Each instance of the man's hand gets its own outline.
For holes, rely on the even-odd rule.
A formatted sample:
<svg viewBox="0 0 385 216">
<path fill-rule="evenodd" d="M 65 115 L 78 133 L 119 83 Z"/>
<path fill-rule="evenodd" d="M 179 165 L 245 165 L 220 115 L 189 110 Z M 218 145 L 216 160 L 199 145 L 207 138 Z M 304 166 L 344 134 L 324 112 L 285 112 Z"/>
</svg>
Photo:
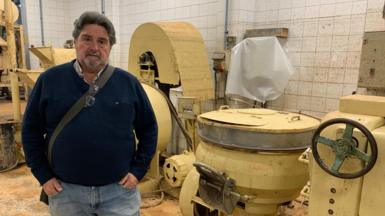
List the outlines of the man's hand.
<svg viewBox="0 0 385 216">
<path fill-rule="evenodd" d="M 118 183 L 121 185 L 126 188 L 133 189 L 131 188 L 135 188 L 138 183 L 138 179 L 131 173 L 129 173 Z"/>
<path fill-rule="evenodd" d="M 43 184 L 43 189 L 47 195 L 51 197 L 56 195 L 57 194 L 62 191 L 62 189 L 61 185 L 56 178 L 51 178 L 51 179 L 47 181 L 47 182 Z"/>
</svg>

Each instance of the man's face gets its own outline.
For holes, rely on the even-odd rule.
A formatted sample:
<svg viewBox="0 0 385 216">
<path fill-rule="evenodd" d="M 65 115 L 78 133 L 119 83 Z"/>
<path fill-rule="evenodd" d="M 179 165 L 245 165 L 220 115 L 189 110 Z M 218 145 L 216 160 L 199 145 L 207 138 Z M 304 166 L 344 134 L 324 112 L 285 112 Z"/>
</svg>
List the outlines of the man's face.
<svg viewBox="0 0 385 216">
<path fill-rule="evenodd" d="M 95 24 L 89 24 L 84 26 L 79 36 L 74 40 L 77 56 L 78 61 L 79 61 L 83 71 L 86 72 L 97 73 L 107 64 L 110 51 L 111 47 L 109 39 L 108 34 L 105 28 L 99 25 Z"/>
</svg>

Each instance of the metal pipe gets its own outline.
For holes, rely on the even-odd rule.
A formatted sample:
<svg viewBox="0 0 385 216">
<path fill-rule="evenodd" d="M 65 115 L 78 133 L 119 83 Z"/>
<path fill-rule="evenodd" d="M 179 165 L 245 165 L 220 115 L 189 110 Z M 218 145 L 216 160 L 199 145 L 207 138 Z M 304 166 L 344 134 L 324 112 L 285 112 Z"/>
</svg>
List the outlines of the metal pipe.
<svg viewBox="0 0 385 216">
<path fill-rule="evenodd" d="M 23 26 L 23 33 L 24 35 L 28 35 L 28 30 L 26 11 L 26 0 L 22 0 L 20 1 L 21 5 L 20 10 L 21 18 L 21 22 Z M 26 66 L 27 68 L 31 68 L 30 65 L 30 56 L 29 52 L 24 52 L 24 54 L 23 58 L 25 61 Z M 29 41 L 27 40 L 24 41 L 27 43 L 22 43 L 22 46 L 24 46 L 24 50 L 28 50 L 29 46 Z M 23 37 L 24 39 L 24 36 Z"/>
<path fill-rule="evenodd" d="M 382 14 L 382 15 L 385 20 L 385 2 L 384 4 Z"/>
<path fill-rule="evenodd" d="M 4 2 L 5 14 L 6 29 L 7 37 L 8 53 L 10 57 L 10 68 L 8 68 L 8 71 L 10 79 L 11 86 L 12 102 L 14 112 L 13 113 L 13 117 L 15 121 L 19 122 L 21 119 L 21 114 L 19 94 L 18 78 L 15 72 L 16 66 L 17 68 L 16 53 L 16 43 L 14 31 L 13 18 L 13 11 L 12 4 L 11 0 L 5 0 Z"/>
<path fill-rule="evenodd" d="M 41 34 L 41 38 L 42 46 L 45 46 L 44 28 L 43 15 L 43 11 L 42 0 L 39 0 L 39 4 L 40 16 Z"/>
<path fill-rule="evenodd" d="M 105 0 L 101 0 L 101 12 L 104 16 L 105 14 Z"/>
<path fill-rule="evenodd" d="M 224 33 L 224 50 L 228 49 L 227 48 L 227 44 L 228 28 L 228 13 L 229 7 L 228 3 L 229 5 L 229 0 L 226 0 L 225 13 L 225 18 Z"/>
</svg>

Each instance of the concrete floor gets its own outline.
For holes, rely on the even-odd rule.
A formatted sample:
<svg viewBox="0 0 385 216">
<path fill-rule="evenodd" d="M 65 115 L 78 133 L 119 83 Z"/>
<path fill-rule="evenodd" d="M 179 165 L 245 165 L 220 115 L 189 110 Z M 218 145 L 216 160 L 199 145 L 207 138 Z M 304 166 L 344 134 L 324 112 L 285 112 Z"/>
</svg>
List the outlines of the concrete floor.
<svg viewBox="0 0 385 216">
<path fill-rule="evenodd" d="M 21 165 L 16 168 L 8 172 L 0 173 L 0 216 L 49 216 L 48 207 L 39 201 L 39 196 L 41 188 L 30 172 L 28 167 L 24 165 Z M 181 215 L 177 201 L 166 196 L 163 202 L 159 205 L 151 208 L 141 209 L 141 216 L 177 216 Z M 143 199 L 144 204 L 154 202 L 154 199 Z"/>
<path fill-rule="evenodd" d="M 16 168 L 8 172 L 0 173 L 0 215 L 3 216 L 47 216 L 49 215 L 47 206 L 43 204 L 38 201 L 38 197 L 40 192 L 40 187 L 37 181 L 33 177 L 30 173 L 28 168 L 24 165 Z"/>
</svg>

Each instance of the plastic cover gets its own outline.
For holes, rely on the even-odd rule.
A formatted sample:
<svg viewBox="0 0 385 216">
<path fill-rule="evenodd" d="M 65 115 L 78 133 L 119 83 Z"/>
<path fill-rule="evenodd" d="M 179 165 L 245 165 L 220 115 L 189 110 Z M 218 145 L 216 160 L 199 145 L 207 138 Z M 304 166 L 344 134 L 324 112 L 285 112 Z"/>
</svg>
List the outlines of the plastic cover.
<svg viewBox="0 0 385 216">
<path fill-rule="evenodd" d="M 287 56 L 276 37 L 258 37 L 254 38 L 246 38 L 232 49 L 230 67 L 227 81 L 226 94 L 229 95 L 233 94 L 238 95 L 264 103 L 267 101 L 275 99 L 283 93 L 284 89 L 287 84 L 290 77 L 294 72 L 294 69 Z"/>
</svg>

